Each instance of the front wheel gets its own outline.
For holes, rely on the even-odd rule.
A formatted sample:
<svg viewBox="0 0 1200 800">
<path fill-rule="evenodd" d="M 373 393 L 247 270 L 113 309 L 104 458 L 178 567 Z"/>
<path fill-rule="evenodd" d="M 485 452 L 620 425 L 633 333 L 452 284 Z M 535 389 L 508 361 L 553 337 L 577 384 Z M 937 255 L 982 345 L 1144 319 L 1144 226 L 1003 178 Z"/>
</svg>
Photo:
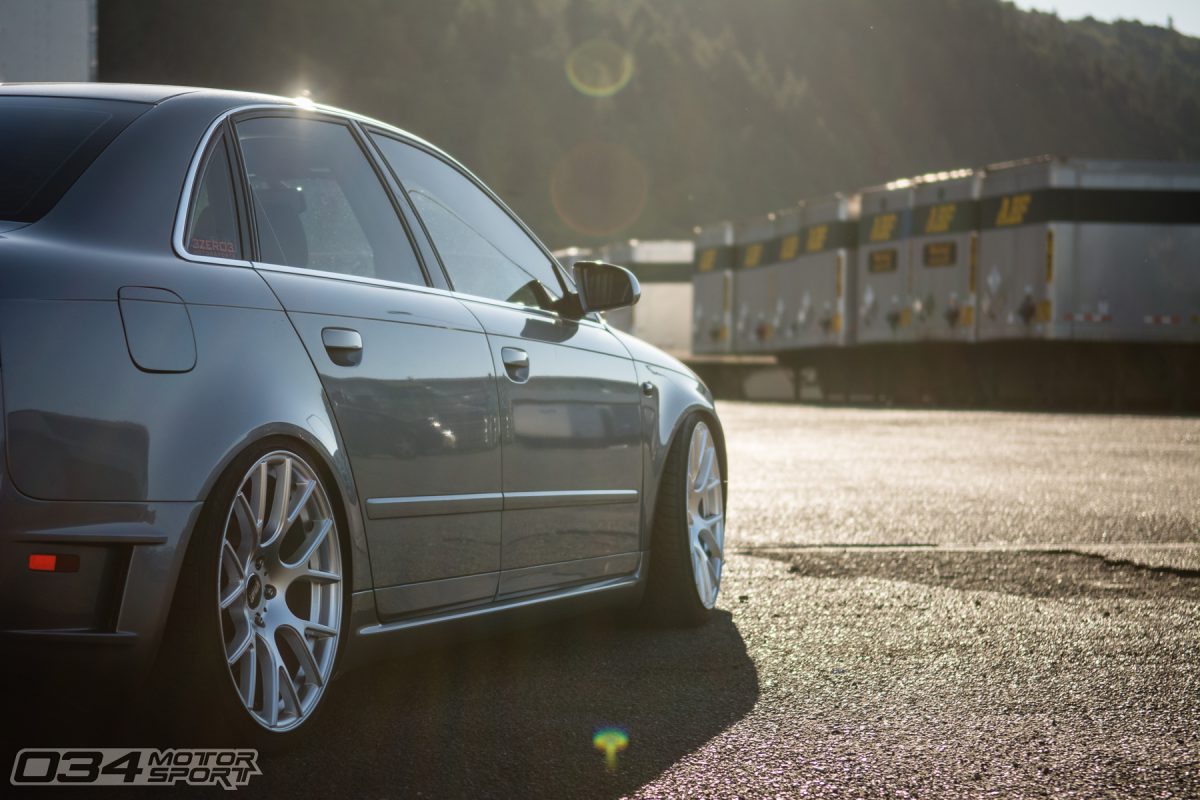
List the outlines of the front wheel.
<svg viewBox="0 0 1200 800">
<path fill-rule="evenodd" d="M 318 471 L 292 449 L 260 445 L 233 465 L 215 488 L 196 536 L 205 537 L 192 548 L 180 585 L 181 621 L 188 642 L 180 649 L 190 654 L 182 668 L 205 715 L 216 711 L 223 733 L 269 748 L 289 744 L 296 731 L 311 720 L 334 673 L 344 619 L 344 574 L 337 516 Z"/>
<path fill-rule="evenodd" d="M 724 559 L 725 533 L 724 501 L 725 493 L 717 442 L 709 426 L 700 415 L 694 414 L 686 420 L 667 457 L 658 499 L 652 536 L 646 602 L 652 615 L 661 622 L 672 625 L 699 625 L 711 618 L 719 592 Z"/>
</svg>

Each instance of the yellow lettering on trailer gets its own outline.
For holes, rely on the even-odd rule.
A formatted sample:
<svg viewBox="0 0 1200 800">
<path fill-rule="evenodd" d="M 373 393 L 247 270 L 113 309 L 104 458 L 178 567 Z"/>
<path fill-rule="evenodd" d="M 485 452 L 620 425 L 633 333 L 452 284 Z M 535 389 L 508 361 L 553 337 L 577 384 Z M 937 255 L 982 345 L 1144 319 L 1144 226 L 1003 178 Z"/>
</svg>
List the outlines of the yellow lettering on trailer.
<svg viewBox="0 0 1200 800">
<path fill-rule="evenodd" d="M 703 272 L 709 272 L 714 268 L 717 254 L 715 249 L 709 249 L 702 252 L 698 266 L 698 271 Z"/>
<path fill-rule="evenodd" d="M 819 251 L 824 249 L 828 236 L 829 225 L 817 225 L 810 228 L 807 235 L 806 247 L 806 251 L 810 253 Z"/>
<path fill-rule="evenodd" d="M 931 207 L 926 222 L 925 229 L 925 233 L 942 233 L 947 232 L 950 228 L 956 213 L 957 206 L 953 203 L 936 205 Z"/>
<path fill-rule="evenodd" d="M 761 261 L 763 251 L 763 247 L 762 243 L 756 243 L 747 247 L 744 258 L 743 266 L 747 268 L 752 268 L 758 266 Z"/>
<path fill-rule="evenodd" d="M 892 237 L 898 220 L 896 213 L 877 215 L 873 220 L 870 235 L 870 241 L 875 242 L 889 241 Z"/>
<path fill-rule="evenodd" d="M 1002 197 L 1001 206 L 997 214 L 996 221 L 996 226 L 1009 226 L 1022 224 L 1027 214 L 1032 201 L 1031 194 L 1027 193 Z"/>
<path fill-rule="evenodd" d="M 799 249 L 799 234 L 793 234 L 784 238 L 781 244 L 780 251 L 780 261 L 789 261 L 795 258 Z"/>
</svg>

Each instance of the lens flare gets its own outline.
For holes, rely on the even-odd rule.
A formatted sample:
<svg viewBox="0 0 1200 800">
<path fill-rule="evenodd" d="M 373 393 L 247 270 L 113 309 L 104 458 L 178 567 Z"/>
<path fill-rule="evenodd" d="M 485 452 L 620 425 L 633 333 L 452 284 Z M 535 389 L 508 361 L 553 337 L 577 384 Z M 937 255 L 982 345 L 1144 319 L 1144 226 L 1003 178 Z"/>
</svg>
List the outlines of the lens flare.
<svg viewBox="0 0 1200 800">
<path fill-rule="evenodd" d="M 617 756 L 618 752 L 626 749 L 629 743 L 629 736 L 625 731 L 619 728 L 605 728 L 594 733 L 593 742 L 595 748 L 604 752 L 608 772 L 615 772 L 617 767 Z"/>
<path fill-rule="evenodd" d="M 568 79 L 574 88 L 587 96 L 600 98 L 615 95 L 629 83 L 634 73 L 634 60 L 632 54 L 612 41 L 602 38 L 595 38 L 584 42 L 574 48 L 567 57 L 565 66 Z"/>
<path fill-rule="evenodd" d="M 625 147 L 614 143 L 592 141 L 577 144 L 557 163 L 550 177 L 550 198 L 560 219 L 575 231 L 584 235 L 600 237 L 613 235 L 637 221 L 645 208 L 649 191 L 649 179 L 645 169 L 637 157 Z"/>
</svg>

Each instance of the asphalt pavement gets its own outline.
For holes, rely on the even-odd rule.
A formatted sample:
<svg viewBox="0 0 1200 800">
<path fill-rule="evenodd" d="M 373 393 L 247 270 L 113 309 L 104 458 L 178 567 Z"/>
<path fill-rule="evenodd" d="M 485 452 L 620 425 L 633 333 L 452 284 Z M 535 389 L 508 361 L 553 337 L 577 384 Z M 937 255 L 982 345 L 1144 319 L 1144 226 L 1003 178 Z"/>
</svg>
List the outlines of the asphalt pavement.
<svg viewBox="0 0 1200 800">
<path fill-rule="evenodd" d="M 705 629 L 664 631 L 603 614 L 421 653 L 354 671 L 332 686 L 326 715 L 298 750 L 261 759 L 262 773 L 235 797 L 1200 797 L 1200 419 L 846 408 L 724 403 L 719 407 L 729 440 L 730 484 L 726 570 L 718 615 Z M 137 710 L 122 718 L 101 720 L 86 736 L 100 746 L 138 745 Z M 603 728 L 619 728 L 629 739 L 612 768 L 592 737 Z"/>
</svg>

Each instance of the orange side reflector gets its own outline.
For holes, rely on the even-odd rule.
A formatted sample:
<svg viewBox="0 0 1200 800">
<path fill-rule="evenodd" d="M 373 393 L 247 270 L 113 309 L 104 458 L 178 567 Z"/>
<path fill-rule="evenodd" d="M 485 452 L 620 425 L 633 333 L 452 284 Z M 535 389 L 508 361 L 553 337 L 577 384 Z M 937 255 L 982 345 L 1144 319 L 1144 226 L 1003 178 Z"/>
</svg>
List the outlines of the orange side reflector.
<svg viewBox="0 0 1200 800">
<path fill-rule="evenodd" d="M 77 572 L 79 568 L 79 556 L 72 554 L 29 554 L 28 566 L 31 571 L 56 572 L 62 573 L 69 572 Z"/>
<path fill-rule="evenodd" d="M 57 556 L 52 554 L 30 554 L 28 564 L 30 570 L 51 572 L 55 571 L 57 562 Z"/>
</svg>

